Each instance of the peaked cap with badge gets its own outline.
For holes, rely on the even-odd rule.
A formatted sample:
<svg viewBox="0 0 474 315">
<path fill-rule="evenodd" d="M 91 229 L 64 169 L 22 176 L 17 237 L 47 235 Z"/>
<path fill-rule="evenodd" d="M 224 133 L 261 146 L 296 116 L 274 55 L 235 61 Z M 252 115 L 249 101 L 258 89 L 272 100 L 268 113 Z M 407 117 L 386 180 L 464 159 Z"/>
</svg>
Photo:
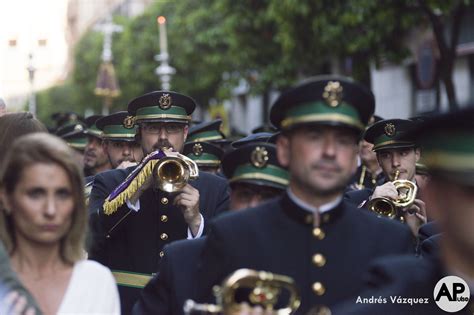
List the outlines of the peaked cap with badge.
<svg viewBox="0 0 474 315">
<path fill-rule="evenodd" d="M 221 131 L 222 119 L 217 119 L 217 120 L 202 122 L 193 126 L 189 130 L 188 135 L 186 141 L 189 142 L 204 142 L 202 141 L 211 142 L 215 142 L 226 141 L 225 136 Z"/>
<path fill-rule="evenodd" d="M 219 167 L 223 156 L 224 152 L 221 148 L 217 146 L 207 142 L 189 142 L 184 144 L 183 154 L 195 161 L 198 166 Z"/>
<path fill-rule="evenodd" d="M 233 148 L 239 148 L 248 144 L 256 142 L 268 142 L 269 139 L 274 135 L 273 133 L 265 132 L 258 132 L 260 133 L 255 133 L 248 135 L 248 136 L 235 141 L 231 144 Z"/>
<path fill-rule="evenodd" d="M 238 182 L 272 187 L 284 190 L 287 186 L 289 181 L 289 176 L 288 171 L 279 164 L 276 155 L 276 148 L 273 144 L 262 142 L 255 142 L 244 145 L 238 148 L 233 151 L 228 153 L 224 156 L 222 168 L 225 175 L 228 179 L 230 184 Z"/>
<path fill-rule="evenodd" d="M 74 124 L 70 124 L 60 128 L 56 131 L 56 135 L 64 140 L 69 146 L 73 148 L 81 151 L 85 149 L 87 142 L 87 138 L 85 132 L 86 128 L 87 127 L 83 124 L 79 122 Z"/>
<path fill-rule="evenodd" d="M 150 93 L 145 94 L 134 99 L 128 104 L 128 112 L 133 118 L 133 123 L 148 122 L 172 122 L 188 124 L 191 120 L 191 115 L 195 109 L 196 103 L 191 97 L 178 93 L 170 91 L 155 91 Z"/>
<path fill-rule="evenodd" d="M 86 131 L 85 129 L 85 134 L 96 137 L 97 138 L 102 139 L 102 132 L 98 127 L 97 129 L 96 121 L 105 116 L 101 115 L 93 115 L 91 116 L 90 116 L 85 119 L 85 123 L 87 127 Z"/>
<path fill-rule="evenodd" d="M 291 89 L 280 95 L 273 106 L 270 113 L 270 120 L 276 127 L 283 130 L 287 130 L 299 125 L 310 124 L 315 124 L 347 127 L 359 132 L 363 131 L 374 111 L 375 107 L 375 100 L 372 92 L 360 84 L 355 82 L 348 78 L 337 76 L 319 76 L 308 79 Z"/>
<path fill-rule="evenodd" d="M 364 135 L 364 140 L 370 143 L 374 144 L 373 151 L 377 151 L 385 149 L 407 148 L 416 146 L 414 138 L 405 136 L 406 132 L 416 125 L 415 121 L 400 119 L 388 119 L 386 120 L 382 120 L 374 124 L 367 129 Z"/>
<path fill-rule="evenodd" d="M 128 113 L 127 111 L 120 111 L 107 116 L 101 117 L 96 123 L 97 127 L 102 133 L 102 138 L 106 140 L 121 141 L 135 141 L 136 127 L 133 122 L 129 122 L 132 117 Z"/>
<path fill-rule="evenodd" d="M 421 146 L 423 153 L 423 162 L 431 175 L 440 176 L 467 186 L 474 186 L 474 107 L 469 107 L 464 109 L 442 114 L 432 116 L 417 124 L 405 134 L 405 138 L 414 139 L 416 140 L 417 145 Z"/>
</svg>

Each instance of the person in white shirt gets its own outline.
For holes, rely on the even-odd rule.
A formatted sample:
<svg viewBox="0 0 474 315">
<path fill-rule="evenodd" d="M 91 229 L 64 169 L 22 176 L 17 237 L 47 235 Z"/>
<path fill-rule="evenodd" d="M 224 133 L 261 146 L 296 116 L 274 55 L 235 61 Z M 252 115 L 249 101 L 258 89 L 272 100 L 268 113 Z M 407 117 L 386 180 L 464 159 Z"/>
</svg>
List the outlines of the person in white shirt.
<svg viewBox="0 0 474 315">
<path fill-rule="evenodd" d="M 96 262 L 85 260 L 84 244 L 87 224 L 87 212 L 85 206 L 83 177 L 80 168 L 74 161 L 72 149 L 63 141 L 55 136 L 44 133 L 36 133 L 23 136 L 16 140 L 6 156 L 0 172 L 0 191 L 4 209 L 0 213 L 0 239 L 4 243 L 10 257 L 12 267 L 24 285 L 36 299 L 43 314 L 120 314 L 120 305 L 116 283 L 109 269 Z"/>
</svg>

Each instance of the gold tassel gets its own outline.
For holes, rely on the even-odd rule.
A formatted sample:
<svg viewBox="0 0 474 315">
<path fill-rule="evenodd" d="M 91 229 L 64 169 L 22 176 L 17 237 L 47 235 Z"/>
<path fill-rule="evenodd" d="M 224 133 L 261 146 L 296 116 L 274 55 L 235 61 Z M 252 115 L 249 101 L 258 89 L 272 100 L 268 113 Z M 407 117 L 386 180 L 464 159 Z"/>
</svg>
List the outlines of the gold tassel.
<svg viewBox="0 0 474 315">
<path fill-rule="evenodd" d="M 112 200 L 110 200 L 110 194 L 106 199 L 103 206 L 104 214 L 110 215 L 116 212 L 118 208 L 125 204 L 138 190 L 152 174 L 155 166 L 160 160 L 149 160 L 143 167 L 131 182 L 128 187 Z"/>
</svg>

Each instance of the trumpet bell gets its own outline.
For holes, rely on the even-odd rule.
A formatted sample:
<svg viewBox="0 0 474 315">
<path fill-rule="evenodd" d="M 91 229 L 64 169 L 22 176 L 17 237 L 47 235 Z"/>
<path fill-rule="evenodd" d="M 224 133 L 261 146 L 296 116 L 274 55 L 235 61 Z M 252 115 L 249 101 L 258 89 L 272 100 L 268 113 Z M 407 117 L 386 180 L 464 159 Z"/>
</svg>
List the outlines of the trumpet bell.
<svg viewBox="0 0 474 315">
<path fill-rule="evenodd" d="M 199 173 L 198 168 L 195 162 L 185 156 L 173 152 L 174 154 L 161 159 L 153 171 L 155 187 L 156 188 L 169 193 L 175 192 L 181 190 L 187 184 L 189 180 L 198 178 Z"/>
<path fill-rule="evenodd" d="M 392 182 L 397 190 L 398 196 L 396 200 L 392 200 L 388 198 L 384 197 L 375 198 L 371 199 L 368 203 L 368 209 L 374 212 L 380 216 L 385 216 L 391 219 L 396 218 L 403 222 L 403 215 L 399 210 L 411 205 L 414 201 L 416 197 L 418 189 L 415 183 L 411 181 L 407 180 L 396 180 Z"/>
<path fill-rule="evenodd" d="M 392 200 L 388 198 L 382 197 L 378 198 L 375 198 L 369 201 L 368 205 L 368 209 L 371 211 L 375 212 L 377 215 L 382 216 L 389 217 L 387 218 L 393 219 L 397 214 L 396 208 Z"/>
</svg>

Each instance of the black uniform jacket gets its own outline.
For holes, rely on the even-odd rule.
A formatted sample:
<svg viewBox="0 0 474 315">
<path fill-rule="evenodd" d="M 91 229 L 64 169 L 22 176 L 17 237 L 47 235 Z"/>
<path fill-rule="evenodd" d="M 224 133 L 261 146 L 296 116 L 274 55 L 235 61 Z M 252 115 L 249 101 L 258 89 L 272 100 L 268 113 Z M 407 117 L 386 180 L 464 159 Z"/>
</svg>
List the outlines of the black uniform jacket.
<svg viewBox="0 0 474 315">
<path fill-rule="evenodd" d="M 199 238 L 190 240 L 181 240 L 165 246 L 164 251 L 165 254 L 160 264 L 159 271 L 146 286 L 142 292 L 141 297 L 134 306 L 132 314 L 136 315 L 147 314 L 156 314 L 179 315 L 183 314 L 183 308 L 185 301 L 195 295 L 195 283 L 197 264 L 200 255 L 205 242 L 205 238 Z"/>
<path fill-rule="evenodd" d="M 115 212 L 106 216 L 101 208 L 106 198 L 126 177 L 134 168 L 129 168 L 124 170 L 112 170 L 96 175 L 90 197 L 91 229 L 93 233 L 93 242 L 89 252 L 89 257 L 100 262 L 112 270 L 118 281 L 123 314 L 128 314 L 139 296 L 140 292 L 149 277 L 156 272 L 160 260 L 163 256 L 163 246 L 173 241 L 187 238 L 188 227 L 179 208 L 173 205 L 174 195 L 159 190 L 149 189 L 140 196 L 140 211 L 130 210 L 127 205 L 123 205 Z M 200 171 L 199 178 L 189 182 L 192 186 L 199 190 L 200 198 L 200 211 L 204 219 L 204 232 L 212 218 L 228 209 L 229 201 L 229 189 L 226 181 L 218 176 Z M 125 282 L 117 278 L 118 272 Z"/>
<path fill-rule="evenodd" d="M 364 188 L 373 189 L 377 186 L 382 185 L 386 180 L 385 176 L 384 176 L 383 172 L 380 172 L 376 177 L 375 184 L 372 180 L 372 176 L 370 172 L 367 168 L 366 171 L 362 185 L 363 185 L 362 189 Z M 361 189 L 356 187 L 359 184 L 361 177 L 362 170 L 363 166 L 361 165 L 360 165 L 357 170 L 350 182 L 348 186 L 347 191 L 352 191 L 357 190 Z"/>
<path fill-rule="evenodd" d="M 212 224 L 211 232 L 208 234 L 198 274 L 198 294 L 200 302 L 210 300 L 212 286 L 221 283 L 226 276 L 240 268 L 248 268 L 267 271 L 292 277 L 296 282 L 302 298 L 302 304 L 296 314 L 306 314 L 312 307 L 329 308 L 336 303 L 342 301 L 360 291 L 363 286 L 363 275 L 371 261 L 379 257 L 391 254 L 414 253 L 413 236 L 405 225 L 375 215 L 366 211 L 361 211 L 344 200 L 331 210 L 322 214 L 319 228 L 313 228 L 312 214 L 296 205 L 286 193 L 282 197 L 274 199 L 255 208 L 227 214 L 216 219 Z"/>
<path fill-rule="evenodd" d="M 373 264 L 370 269 L 366 290 L 362 293 L 348 300 L 340 305 L 333 311 L 333 315 L 361 315 L 372 314 L 395 315 L 405 314 L 410 315 L 419 315 L 456 314 L 465 315 L 474 313 L 474 302 L 472 297 L 468 305 L 462 310 L 455 313 L 448 313 L 440 309 L 436 304 L 434 300 L 434 290 L 438 281 L 444 277 L 450 275 L 443 266 L 437 254 L 426 258 L 419 258 L 407 255 L 395 257 L 384 257 Z"/>
<path fill-rule="evenodd" d="M 344 199 L 357 207 L 366 208 L 369 197 L 372 196 L 374 189 L 366 188 L 359 190 L 355 190 L 347 192 L 344 195 Z"/>
</svg>

